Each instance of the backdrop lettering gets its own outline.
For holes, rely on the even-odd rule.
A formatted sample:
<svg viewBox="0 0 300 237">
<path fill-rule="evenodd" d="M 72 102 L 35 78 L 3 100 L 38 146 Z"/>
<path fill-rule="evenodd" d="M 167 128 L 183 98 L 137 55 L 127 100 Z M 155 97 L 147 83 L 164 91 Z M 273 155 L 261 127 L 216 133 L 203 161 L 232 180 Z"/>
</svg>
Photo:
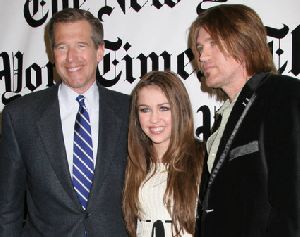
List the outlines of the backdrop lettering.
<svg viewBox="0 0 300 237">
<path fill-rule="evenodd" d="M 275 3 L 267 0 L 256 1 L 252 0 L 239 1 L 235 0 L 204 1 L 178 0 L 118 0 L 114 1 L 94 0 L 25 0 L 12 0 L 7 3 L 2 3 L 0 10 L 1 23 L 0 28 L 0 93 L 1 97 L 0 110 L 11 101 L 26 94 L 52 86 L 57 78 L 49 47 L 49 43 L 45 31 L 45 26 L 53 14 L 62 9 L 69 7 L 86 9 L 90 11 L 103 22 L 104 27 L 106 51 L 103 60 L 98 66 L 97 78 L 103 86 L 129 94 L 136 83 L 147 71 L 169 69 L 177 73 L 182 79 L 189 92 L 194 111 L 196 127 L 195 132 L 198 137 L 206 139 L 209 133 L 214 113 L 221 104 L 205 92 L 201 92 L 201 83 L 197 78 L 189 62 L 193 59 L 193 54 L 187 46 L 188 28 L 199 12 L 220 3 L 243 3 L 255 9 L 261 17 L 267 29 L 268 41 L 275 63 L 280 73 L 300 78 L 300 16 L 298 12 L 300 5 L 298 0 L 279 1 Z"/>
</svg>

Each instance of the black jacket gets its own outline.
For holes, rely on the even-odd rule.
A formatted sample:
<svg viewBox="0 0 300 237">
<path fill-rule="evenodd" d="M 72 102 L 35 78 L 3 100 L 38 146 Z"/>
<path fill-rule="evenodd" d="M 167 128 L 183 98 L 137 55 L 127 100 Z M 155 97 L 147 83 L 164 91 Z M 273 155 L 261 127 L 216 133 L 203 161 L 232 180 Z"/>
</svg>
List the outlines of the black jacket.
<svg viewBox="0 0 300 237">
<path fill-rule="evenodd" d="M 196 236 L 209 237 L 300 237 L 300 81 L 290 77 L 263 73 L 256 75 L 249 80 L 243 88 L 233 108 L 221 139 L 216 158 L 211 174 L 208 173 L 206 162 L 202 176 L 199 199 L 201 203 L 198 208 Z"/>
</svg>

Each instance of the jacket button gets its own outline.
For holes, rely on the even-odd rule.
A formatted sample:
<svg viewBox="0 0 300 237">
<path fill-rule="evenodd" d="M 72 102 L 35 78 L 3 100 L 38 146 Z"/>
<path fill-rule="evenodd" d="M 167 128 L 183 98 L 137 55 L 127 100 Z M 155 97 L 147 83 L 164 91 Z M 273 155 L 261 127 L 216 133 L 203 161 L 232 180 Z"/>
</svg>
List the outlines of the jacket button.
<svg viewBox="0 0 300 237">
<path fill-rule="evenodd" d="M 90 215 L 91 217 L 91 213 L 87 212 L 85 214 L 85 219 L 87 219 Z"/>
</svg>

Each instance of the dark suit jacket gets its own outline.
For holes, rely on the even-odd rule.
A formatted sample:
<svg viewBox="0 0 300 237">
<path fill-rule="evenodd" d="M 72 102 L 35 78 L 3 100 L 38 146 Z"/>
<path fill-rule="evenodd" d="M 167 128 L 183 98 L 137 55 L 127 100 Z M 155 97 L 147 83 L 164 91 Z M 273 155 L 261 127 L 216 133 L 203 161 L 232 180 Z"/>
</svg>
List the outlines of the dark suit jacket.
<svg viewBox="0 0 300 237">
<path fill-rule="evenodd" d="M 207 164 L 204 168 L 200 190 L 201 205 L 198 209 L 197 236 L 208 237 L 300 237 L 300 80 L 284 76 L 265 74 L 258 74 L 249 80 L 243 88 L 233 108 L 221 139 L 211 175 L 207 172 Z"/>
<path fill-rule="evenodd" d="M 121 197 L 127 153 L 128 111 L 129 103 L 129 96 L 103 88 L 99 85 L 99 139 L 97 159 L 93 184 L 89 199 L 87 210 L 82 210 L 72 184 L 71 176 L 69 172 L 63 138 L 57 93 L 58 86 L 54 86 L 45 90 L 31 94 L 12 102 L 3 109 L 3 129 L 0 147 L 0 237 L 36 237 L 40 236 L 55 237 L 84 237 L 85 228 L 89 237 L 111 237 L 127 236 L 122 218 L 121 203 Z M 25 226 L 22 227 L 23 222 L 25 190 L 28 214 Z"/>
</svg>

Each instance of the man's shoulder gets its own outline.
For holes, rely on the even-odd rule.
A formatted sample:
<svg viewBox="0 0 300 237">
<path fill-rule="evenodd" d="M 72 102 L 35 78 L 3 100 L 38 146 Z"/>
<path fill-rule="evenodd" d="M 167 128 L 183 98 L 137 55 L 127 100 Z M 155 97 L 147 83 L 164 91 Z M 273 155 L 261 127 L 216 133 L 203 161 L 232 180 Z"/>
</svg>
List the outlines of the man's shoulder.
<svg viewBox="0 0 300 237">
<path fill-rule="evenodd" d="M 264 94 L 273 98 L 278 97 L 287 96 L 291 97 L 300 98 L 300 79 L 286 75 L 273 74 L 269 74 L 269 75 L 259 88 L 258 92 L 261 94 Z"/>
<path fill-rule="evenodd" d="M 299 86 L 300 84 L 300 79 L 287 75 L 274 74 L 270 74 L 270 79 L 277 81 L 278 83 L 282 83 L 288 85 L 293 84 L 297 86 Z"/>
<path fill-rule="evenodd" d="M 274 114 L 270 112 L 273 111 L 276 115 L 281 112 L 286 110 L 293 109 L 300 105 L 300 80 L 296 78 L 290 76 L 284 75 L 270 74 L 261 84 L 256 91 L 257 99 L 257 105 L 263 105 L 266 111 L 269 115 Z"/>
<path fill-rule="evenodd" d="M 99 87 L 100 99 L 100 103 L 102 103 L 104 104 L 112 110 L 116 111 L 116 113 L 121 115 L 123 116 L 128 114 L 129 112 L 129 110 L 130 96 L 126 94 L 119 92 L 100 86 Z"/>
<path fill-rule="evenodd" d="M 99 89 L 100 96 L 100 100 L 105 100 L 106 102 L 116 106 L 120 105 L 124 106 L 128 105 L 130 100 L 130 96 L 126 94 L 116 91 L 100 86 Z"/>
<path fill-rule="evenodd" d="M 120 92 L 110 89 L 107 88 L 102 86 L 99 86 L 100 94 L 103 94 L 105 96 L 113 97 L 117 99 L 129 100 L 130 96 L 121 92 Z"/>
<path fill-rule="evenodd" d="M 4 109 L 7 110 L 26 110 L 30 108 L 35 109 L 37 109 L 37 107 L 42 106 L 44 107 L 48 101 L 53 101 L 56 96 L 57 98 L 57 87 L 55 84 L 54 86 L 41 90 L 27 94 L 12 101 L 8 104 L 6 105 Z"/>
</svg>

